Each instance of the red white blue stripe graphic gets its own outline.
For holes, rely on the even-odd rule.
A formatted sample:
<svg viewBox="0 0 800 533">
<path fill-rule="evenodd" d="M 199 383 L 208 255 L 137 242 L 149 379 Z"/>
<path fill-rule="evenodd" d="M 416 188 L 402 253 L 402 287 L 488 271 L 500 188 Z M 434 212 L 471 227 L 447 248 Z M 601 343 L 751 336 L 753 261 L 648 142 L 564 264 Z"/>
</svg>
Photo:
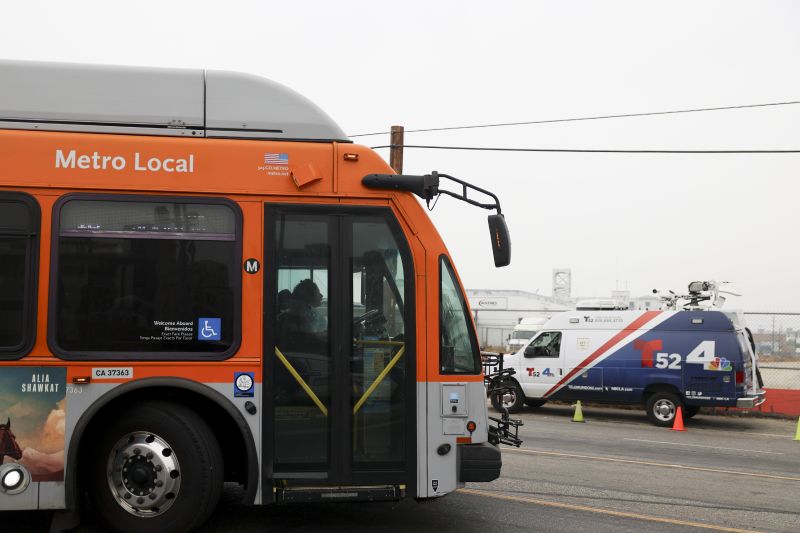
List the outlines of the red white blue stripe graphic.
<svg viewBox="0 0 800 533">
<path fill-rule="evenodd" d="M 560 381 L 545 393 L 544 397 L 549 397 L 572 381 L 577 375 L 585 369 L 599 362 L 601 357 L 611 355 L 615 350 L 610 350 L 615 347 L 619 349 L 630 336 L 638 332 L 638 337 L 648 331 L 640 329 L 652 321 L 658 316 L 662 314 L 662 311 L 647 311 L 621 330 L 591 354 L 578 365 L 567 373 Z"/>
</svg>

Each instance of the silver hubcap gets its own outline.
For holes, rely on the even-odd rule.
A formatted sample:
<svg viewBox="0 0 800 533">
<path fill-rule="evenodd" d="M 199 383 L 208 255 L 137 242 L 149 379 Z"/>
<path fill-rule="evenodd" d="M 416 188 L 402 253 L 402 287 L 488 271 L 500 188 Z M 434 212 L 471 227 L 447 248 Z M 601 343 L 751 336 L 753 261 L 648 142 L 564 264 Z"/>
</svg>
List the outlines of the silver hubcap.
<svg viewBox="0 0 800 533">
<path fill-rule="evenodd" d="M 669 400 L 665 399 L 661 399 L 656 402 L 655 403 L 653 408 L 654 414 L 658 419 L 665 422 L 670 421 L 674 418 L 676 410 L 675 404 Z"/>
<path fill-rule="evenodd" d="M 181 473 L 178 459 L 172 449 L 166 441 L 158 436 L 148 432 L 134 432 L 123 437 L 116 443 L 109 456 L 107 464 L 107 477 L 110 490 L 121 507 L 134 516 L 147 518 L 160 515 L 172 506 L 179 492 L 181 483 Z"/>
<path fill-rule="evenodd" d="M 516 393 L 512 391 L 503 394 L 501 398 L 503 407 L 508 408 L 512 406 L 516 403 Z"/>
</svg>

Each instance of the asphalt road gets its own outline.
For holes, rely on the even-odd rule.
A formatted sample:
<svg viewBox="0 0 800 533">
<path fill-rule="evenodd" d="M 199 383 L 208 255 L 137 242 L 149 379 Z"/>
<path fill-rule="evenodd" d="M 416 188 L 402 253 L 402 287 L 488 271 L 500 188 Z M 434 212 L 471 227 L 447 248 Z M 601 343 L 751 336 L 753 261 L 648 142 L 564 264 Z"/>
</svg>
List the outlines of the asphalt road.
<svg viewBox="0 0 800 533">
<path fill-rule="evenodd" d="M 800 441 L 794 441 L 795 422 L 780 420 L 699 415 L 687 424 L 688 432 L 675 432 L 650 425 L 641 411 L 585 408 L 586 424 L 571 423 L 571 409 L 565 406 L 549 406 L 522 414 L 525 424 L 521 433 L 525 440 L 521 450 L 505 449 L 502 478 L 490 484 L 476 484 L 432 503 L 418 504 L 412 500 L 394 504 L 334 504 L 252 508 L 238 505 L 239 490 L 231 486 L 226 491 L 223 502 L 203 532 L 307 531 L 364 532 L 371 531 L 567 531 L 590 530 L 594 533 L 629 531 L 800 531 Z M 1 531 L 38 532 L 46 530 L 48 515 L 27 512 L 4 514 Z M 77 531 L 81 533 L 103 532 L 103 528 L 87 521 Z"/>
</svg>

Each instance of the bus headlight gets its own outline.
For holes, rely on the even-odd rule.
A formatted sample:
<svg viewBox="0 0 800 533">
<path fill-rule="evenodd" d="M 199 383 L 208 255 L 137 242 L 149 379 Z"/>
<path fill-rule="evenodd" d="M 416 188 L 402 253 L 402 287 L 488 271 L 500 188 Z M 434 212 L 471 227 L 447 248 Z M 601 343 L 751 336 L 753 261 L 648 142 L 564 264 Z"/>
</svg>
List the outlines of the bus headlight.
<svg viewBox="0 0 800 533">
<path fill-rule="evenodd" d="M 16 463 L 8 463 L 0 466 L 0 490 L 9 495 L 13 495 L 21 493 L 29 486 L 31 479 L 30 472 L 23 466 Z"/>
</svg>

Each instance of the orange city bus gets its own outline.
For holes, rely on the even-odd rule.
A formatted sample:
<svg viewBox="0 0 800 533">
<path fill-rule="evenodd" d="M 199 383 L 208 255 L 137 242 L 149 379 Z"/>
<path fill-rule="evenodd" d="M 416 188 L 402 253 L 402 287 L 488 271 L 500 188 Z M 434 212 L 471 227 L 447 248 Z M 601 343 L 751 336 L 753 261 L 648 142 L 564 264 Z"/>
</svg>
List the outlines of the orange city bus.
<svg viewBox="0 0 800 533">
<path fill-rule="evenodd" d="M 324 112 L 294 91 L 263 78 L 228 72 L 1 61 L 0 82 L 0 510 L 51 509 L 64 524 L 74 522 L 83 501 L 113 530 L 163 532 L 195 530 L 214 511 L 225 481 L 243 485 L 245 504 L 321 501 L 363 501 L 437 498 L 471 481 L 490 481 L 500 476 L 500 452 L 487 442 L 489 429 L 479 350 L 472 318 L 452 260 L 420 202 L 443 193 L 498 212 L 488 217 L 495 265 L 509 264 L 510 244 L 498 201 L 492 194 L 447 175 L 397 176 L 371 149 L 353 144 Z M 488 194 L 485 203 L 466 196 L 470 193 Z M 439 187 L 444 181 L 456 183 L 454 191 Z"/>
</svg>

